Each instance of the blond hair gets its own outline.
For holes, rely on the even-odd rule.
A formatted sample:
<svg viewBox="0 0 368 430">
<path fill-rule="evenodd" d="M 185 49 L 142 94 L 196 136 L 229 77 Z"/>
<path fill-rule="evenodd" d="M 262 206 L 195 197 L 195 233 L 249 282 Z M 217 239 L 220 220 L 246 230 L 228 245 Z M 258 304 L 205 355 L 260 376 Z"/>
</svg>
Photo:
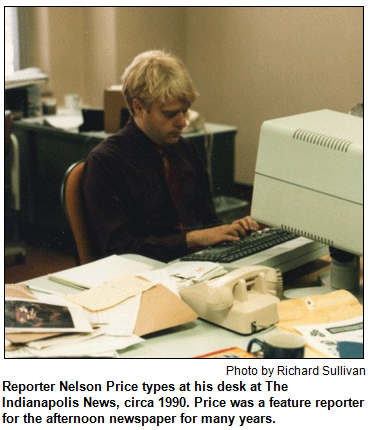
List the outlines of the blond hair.
<svg viewBox="0 0 368 430">
<path fill-rule="evenodd" d="M 170 54 L 160 51 L 148 51 L 138 55 L 126 69 L 122 77 L 122 91 L 126 99 L 129 109 L 133 115 L 132 103 L 134 99 L 139 100 L 148 111 L 154 101 L 166 102 L 169 98 L 176 98 L 191 105 L 194 101 L 197 94 L 195 88 L 187 70 L 181 60 Z"/>
</svg>

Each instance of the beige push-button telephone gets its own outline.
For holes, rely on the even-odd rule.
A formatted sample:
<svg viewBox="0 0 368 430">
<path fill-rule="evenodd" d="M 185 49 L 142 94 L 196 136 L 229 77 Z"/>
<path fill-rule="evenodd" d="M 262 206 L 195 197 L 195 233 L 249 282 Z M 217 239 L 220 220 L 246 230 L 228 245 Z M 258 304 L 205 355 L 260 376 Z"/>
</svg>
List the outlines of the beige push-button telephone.
<svg viewBox="0 0 368 430">
<path fill-rule="evenodd" d="M 203 319 L 242 334 L 250 334 L 267 327 L 278 322 L 277 304 L 282 293 L 282 275 L 278 269 L 260 266 L 252 266 L 238 269 L 218 278 L 180 289 L 181 298 Z"/>
</svg>

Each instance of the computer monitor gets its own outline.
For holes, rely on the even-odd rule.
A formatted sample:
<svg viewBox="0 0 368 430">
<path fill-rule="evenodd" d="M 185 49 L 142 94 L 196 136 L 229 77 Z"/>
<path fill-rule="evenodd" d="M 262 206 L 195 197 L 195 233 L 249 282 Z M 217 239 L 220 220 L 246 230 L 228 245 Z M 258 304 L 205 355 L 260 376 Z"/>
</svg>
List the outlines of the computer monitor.
<svg viewBox="0 0 368 430">
<path fill-rule="evenodd" d="M 333 248 L 357 255 L 363 255 L 363 119 L 357 116 L 328 110 L 322 110 L 266 121 L 262 125 L 260 135 L 253 192 L 251 217 L 267 225 L 280 228 L 328 245 Z"/>
</svg>

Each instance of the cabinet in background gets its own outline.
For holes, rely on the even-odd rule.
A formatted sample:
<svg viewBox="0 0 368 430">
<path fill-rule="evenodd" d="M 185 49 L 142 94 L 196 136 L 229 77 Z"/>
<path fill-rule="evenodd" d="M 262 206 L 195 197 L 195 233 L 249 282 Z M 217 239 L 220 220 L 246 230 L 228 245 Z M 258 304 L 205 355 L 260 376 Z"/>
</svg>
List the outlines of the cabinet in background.
<svg viewBox="0 0 368 430">
<path fill-rule="evenodd" d="M 67 226 L 60 200 L 61 183 L 65 172 L 70 165 L 79 160 L 85 158 L 94 147 L 109 135 L 104 132 L 88 132 L 66 131 L 41 124 L 43 119 L 23 119 L 14 123 L 13 132 L 17 137 L 19 142 L 21 175 L 20 179 L 21 189 L 21 218 L 26 224 L 61 230 L 66 230 Z M 231 126 L 212 124 L 206 124 L 206 133 L 203 131 L 184 134 L 185 137 L 195 142 L 199 154 L 207 160 L 206 150 L 210 151 L 210 161 L 213 195 L 231 195 L 233 191 L 234 179 L 234 148 L 236 128 Z"/>
</svg>

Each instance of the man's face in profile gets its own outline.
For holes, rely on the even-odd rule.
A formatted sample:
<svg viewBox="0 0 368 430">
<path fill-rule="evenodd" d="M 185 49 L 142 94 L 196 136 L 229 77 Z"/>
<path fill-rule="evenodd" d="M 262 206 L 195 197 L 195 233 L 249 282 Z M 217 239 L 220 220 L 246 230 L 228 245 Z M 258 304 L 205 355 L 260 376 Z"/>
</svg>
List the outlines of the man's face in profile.
<svg viewBox="0 0 368 430">
<path fill-rule="evenodd" d="M 155 101 L 149 110 L 141 106 L 136 112 L 134 118 L 139 128 L 152 140 L 157 144 L 162 145 L 168 145 L 177 143 L 184 127 L 186 126 L 186 114 L 190 104 L 176 99 L 170 99 L 165 102 Z"/>
</svg>

